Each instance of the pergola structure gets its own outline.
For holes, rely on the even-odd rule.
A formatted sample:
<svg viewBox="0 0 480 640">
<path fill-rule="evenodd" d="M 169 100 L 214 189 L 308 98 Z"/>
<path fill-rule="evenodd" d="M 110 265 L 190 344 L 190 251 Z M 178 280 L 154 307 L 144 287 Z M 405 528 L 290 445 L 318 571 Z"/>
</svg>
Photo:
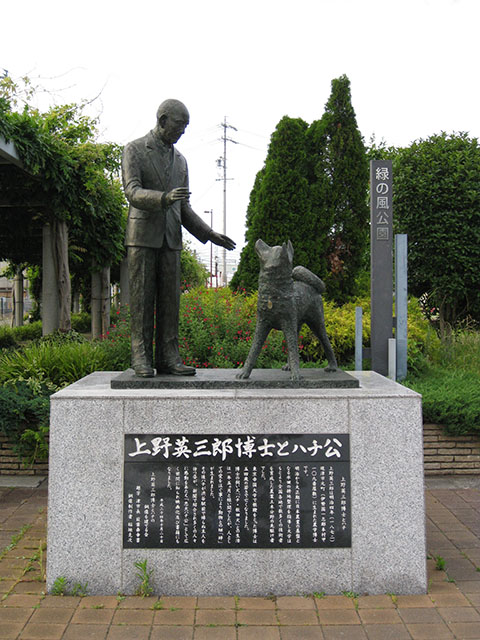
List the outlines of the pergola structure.
<svg viewBox="0 0 480 640">
<path fill-rule="evenodd" d="M 60 295 L 61 283 L 68 281 L 68 297 L 69 299 L 68 244 L 66 228 L 58 233 L 58 229 L 53 230 L 52 225 L 43 221 L 48 217 L 48 204 L 42 196 L 40 185 L 38 191 L 29 189 L 19 190 L 18 186 L 28 177 L 30 182 L 32 176 L 25 170 L 14 144 L 6 141 L 0 134 L 0 170 L 1 184 L 8 187 L 0 189 L 0 230 L 2 226 L 2 217 L 9 216 L 14 217 L 16 231 L 15 238 L 9 238 L 9 255 L 0 258 L 9 258 L 13 255 L 20 255 L 28 237 L 32 253 L 28 261 L 42 265 L 42 299 L 41 310 L 43 335 L 50 333 L 59 328 L 62 308 L 70 304 L 70 300 L 63 300 Z M 23 324 L 23 276 L 20 271 L 15 278 L 15 324 Z"/>
<path fill-rule="evenodd" d="M 41 187 L 41 177 L 32 176 L 24 167 L 14 144 L 0 135 L 0 232 L 2 225 L 15 228 L 14 236 L 10 233 L 7 240 L 0 235 L 0 259 L 9 259 L 18 264 L 25 262 L 42 265 L 42 285 L 41 302 L 42 334 L 46 335 L 60 329 L 66 330 L 70 328 L 71 297 L 71 288 L 68 258 L 68 229 L 66 223 L 57 219 L 52 213 L 45 195 Z M 110 266 L 92 270 L 91 299 L 92 337 L 98 337 L 107 331 L 110 323 Z M 23 323 L 23 275 L 19 269 L 15 278 L 15 322 L 17 326 Z M 126 280 L 126 261 L 124 260 L 121 269 L 122 304 L 128 302 L 128 286 Z M 20 188 L 23 182 L 29 183 L 24 189 Z M 7 216 L 11 216 L 7 224 L 4 223 Z"/>
</svg>

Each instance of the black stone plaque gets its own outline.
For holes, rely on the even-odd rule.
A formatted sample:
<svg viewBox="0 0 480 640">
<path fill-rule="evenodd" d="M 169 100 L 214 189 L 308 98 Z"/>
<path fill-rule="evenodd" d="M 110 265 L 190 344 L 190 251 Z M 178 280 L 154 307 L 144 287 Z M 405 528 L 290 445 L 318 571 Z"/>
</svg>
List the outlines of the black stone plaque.
<svg viewBox="0 0 480 640">
<path fill-rule="evenodd" d="M 350 468 L 349 436 L 345 434 L 205 435 L 161 434 L 125 435 L 123 548 L 290 548 L 351 547 Z"/>
</svg>

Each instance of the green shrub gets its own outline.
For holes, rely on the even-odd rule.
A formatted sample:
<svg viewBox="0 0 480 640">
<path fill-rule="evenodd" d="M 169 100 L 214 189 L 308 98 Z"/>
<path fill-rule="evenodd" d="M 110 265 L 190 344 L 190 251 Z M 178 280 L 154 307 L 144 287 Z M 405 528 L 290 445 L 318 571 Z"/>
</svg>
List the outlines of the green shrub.
<svg viewBox="0 0 480 640">
<path fill-rule="evenodd" d="M 65 332 L 57 330 L 57 331 L 51 333 L 41 337 L 37 342 L 43 344 L 53 344 L 58 346 L 63 344 L 80 343 L 87 343 L 87 338 L 83 335 L 72 329 L 71 331 Z"/>
<path fill-rule="evenodd" d="M 42 334 L 42 326 L 40 321 L 35 322 L 17 327 L 1 326 L 0 329 L 0 348 L 8 348 L 17 347 L 21 341 L 22 342 L 39 338 Z"/>
<path fill-rule="evenodd" d="M 355 306 L 362 306 L 363 314 L 362 322 L 363 332 L 363 342 L 364 346 L 368 345 L 370 337 L 370 304 L 368 299 L 358 299 L 338 307 L 332 302 L 324 299 L 324 308 L 326 331 L 340 367 L 345 366 L 353 360 L 355 351 Z M 302 359 L 311 362 L 321 362 L 325 357 L 320 342 L 308 327 L 304 325 L 301 332 L 303 339 L 304 348 L 302 352 Z"/>
<path fill-rule="evenodd" d="M 453 434 L 461 435 L 480 432 L 480 333 L 473 331 L 456 331 L 445 341 L 433 340 L 429 335 L 430 347 L 423 368 L 412 371 L 405 382 L 407 386 L 421 393 L 423 398 L 423 411 L 424 421 L 438 423 L 444 426 L 446 431 Z"/>
<path fill-rule="evenodd" d="M 437 365 L 447 368 L 459 369 L 480 375 L 480 331 L 463 330 L 455 332 L 447 339 L 440 343 L 438 347 L 432 355 L 432 361 Z"/>
<path fill-rule="evenodd" d="M 46 459 L 48 452 L 49 396 L 51 391 L 44 385 L 34 389 L 27 381 L 19 381 L 14 384 L 10 383 L 6 386 L 0 386 L 0 433 L 8 438 L 13 444 L 14 451 L 22 458 L 31 461 L 35 459 Z"/>
<path fill-rule="evenodd" d="M 436 366 L 430 366 L 418 377 L 408 377 L 404 384 L 422 394 L 423 416 L 424 422 L 437 423 L 443 425 L 447 432 L 456 435 L 463 435 L 471 433 L 480 433 L 480 375 L 476 373 L 449 368 L 447 369 Z"/>
<path fill-rule="evenodd" d="M 105 370 L 116 371 L 121 371 L 130 367 L 131 361 L 130 332 L 130 315 L 128 306 L 114 311 L 111 316 L 111 324 L 108 330 L 101 340 L 97 342 L 99 348 L 103 350 L 105 359 Z"/>
<path fill-rule="evenodd" d="M 91 315 L 86 312 L 81 312 L 79 313 L 71 314 L 71 326 L 73 330 L 79 333 L 90 333 L 91 329 Z"/>
<path fill-rule="evenodd" d="M 43 424 L 33 425 L 25 430 L 20 436 L 20 438 L 14 446 L 13 449 L 25 464 L 29 465 L 37 461 L 47 460 L 49 451 L 49 428 L 48 424 Z"/>
<path fill-rule="evenodd" d="M 255 327 L 257 294 L 247 296 L 241 293 L 233 292 L 228 288 L 210 289 L 199 287 L 181 295 L 179 332 L 180 340 L 180 353 L 185 363 L 200 368 L 233 368 L 242 366 L 248 354 Z M 286 350 L 282 333 L 272 330 L 257 361 L 258 368 L 278 366 L 280 362 L 286 362 Z"/>
<path fill-rule="evenodd" d="M 41 321 L 36 321 L 31 323 L 23 325 L 24 326 L 14 327 L 13 330 L 14 336 L 17 342 L 22 342 L 24 341 L 37 339 L 42 336 L 42 325 Z"/>
<path fill-rule="evenodd" d="M 181 295 L 179 328 L 180 352 L 184 363 L 200 368 L 233 368 L 242 366 L 248 354 L 256 323 L 257 292 L 247 295 L 241 292 L 232 292 L 229 288 L 209 289 L 200 286 Z M 325 320 L 328 335 L 340 366 L 347 366 L 353 361 L 355 347 L 355 306 L 361 306 L 363 310 L 363 341 L 366 346 L 370 339 L 370 305 L 367 297 L 339 306 L 324 300 Z M 421 369 L 426 356 L 438 342 L 438 338 L 422 315 L 417 299 L 409 301 L 409 334 L 408 349 L 409 367 L 414 370 Z M 128 310 L 116 313 L 117 321 L 113 323 L 103 340 L 103 345 L 112 370 L 121 370 L 130 366 L 130 336 Z M 260 368 L 278 367 L 287 362 L 287 351 L 283 333 L 272 330 L 255 365 Z M 324 360 L 323 350 L 319 342 L 305 324 L 301 329 L 299 343 L 301 362 L 303 366 L 319 366 Z"/>
<path fill-rule="evenodd" d="M 369 298 L 358 298 L 339 307 L 328 300 L 324 300 L 324 307 L 326 330 L 334 352 L 340 366 L 347 366 L 353 361 L 355 350 L 355 308 L 358 306 L 362 308 L 363 347 L 369 345 L 371 314 Z M 408 344 L 407 349 L 408 371 L 419 371 L 425 366 L 426 358 L 438 350 L 440 342 L 436 333 L 422 313 L 417 298 L 411 298 L 408 303 Z M 324 358 L 323 350 L 318 340 L 305 324 L 302 328 L 303 346 L 302 357 L 304 361 L 319 362 Z"/>
<path fill-rule="evenodd" d="M 10 348 L 18 346 L 14 336 L 13 328 L 6 326 L 0 326 L 0 348 Z"/>
<path fill-rule="evenodd" d="M 10 380 L 30 380 L 45 384 L 52 390 L 65 386 L 96 370 L 106 370 L 107 360 L 104 350 L 98 343 L 84 343 L 72 342 L 68 343 L 40 342 L 28 345 L 24 348 L 0 354 L 0 385 Z"/>
</svg>

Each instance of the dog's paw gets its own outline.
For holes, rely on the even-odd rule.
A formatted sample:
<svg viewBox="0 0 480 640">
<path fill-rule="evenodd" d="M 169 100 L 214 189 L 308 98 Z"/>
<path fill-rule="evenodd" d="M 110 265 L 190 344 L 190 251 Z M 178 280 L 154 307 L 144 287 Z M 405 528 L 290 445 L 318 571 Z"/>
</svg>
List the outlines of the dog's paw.
<svg viewBox="0 0 480 640">
<path fill-rule="evenodd" d="M 290 371 L 290 367 L 288 363 L 282 366 L 282 371 Z"/>
<path fill-rule="evenodd" d="M 338 367 L 328 365 L 324 370 L 324 371 L 328 373 L 329 372 L 335 372 L 339 370 Z"/>
<path fill-rule="evenodd" d="M 240 380 L 241 379 L 248 379 L 250 375 L 250 373 L 249 373 L 243 369 L 236 374 L 235 378 Z"/>
</svg>

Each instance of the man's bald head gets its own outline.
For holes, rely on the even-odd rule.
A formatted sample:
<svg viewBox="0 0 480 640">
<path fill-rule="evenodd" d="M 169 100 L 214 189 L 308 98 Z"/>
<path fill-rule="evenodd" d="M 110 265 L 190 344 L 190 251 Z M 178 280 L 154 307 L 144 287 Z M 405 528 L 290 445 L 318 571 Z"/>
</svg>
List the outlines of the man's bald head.
<svg viewBox="0 0 480 640">
<path fill-rule="evenodd" d="M 189 122 L 189 113 L 185 105 L 181 101 L 173 99 L 167 99 L 160 104 L 157 111 L 157 122 L 159 122 L 162 116 L 169 116 L 173 115 L 177 116 L 184 116 Z"/>
<path fill-rule="evenodd" d="M 183 134 L 189 122 L 189 115 L 188 111 L 183 103 L 177 100 L 171 99 L 163 101 L 157 111 L 157 130 L 164 143 L 168 145 L 174 145 Z"/>
</svg>

